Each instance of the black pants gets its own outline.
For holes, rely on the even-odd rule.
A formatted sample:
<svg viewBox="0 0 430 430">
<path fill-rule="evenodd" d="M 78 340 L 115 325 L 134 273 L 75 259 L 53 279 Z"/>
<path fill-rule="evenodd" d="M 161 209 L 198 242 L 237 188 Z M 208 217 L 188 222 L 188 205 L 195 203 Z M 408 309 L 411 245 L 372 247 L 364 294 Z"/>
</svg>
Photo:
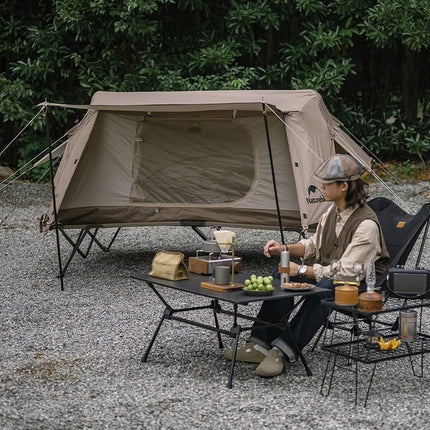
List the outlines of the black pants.
<svg viewBox="0 0 430 430">
<path fill-rule="evenodd" d="M 302 349 L 310 342 L 321 326 L 325 324 L 326 320 L 330 313 L 330 308 L 321 304 L 321 299 L 326 299 L 334 296 L 334 290 L 335 286 L 332 279 L 324 278 L 316 284 L 319 287 L 327 289 L 327 293 L 323 293 L 306 297 L 300 308 L 290 322 L 291 331 L 296 341 L 299 348 Z M 264 302 L 258 314 L 258 318 L 271 323 L 277 323 L 284 319 L 294 306 L 294 298 L 287 298 L 279 300 Z M 288 332 L 277 327 L 265 327 L 255 323 L 251 332 L 251 340 L 256 341 L 269 348 L 275 339 L 280 338 L 292 347 L 293 343 Z M 308 279 L 304 280 L 309 283 L 315 283 L 315 280 Z M 293 277 L 290 281 L 294 282 Z"/>
</svg>

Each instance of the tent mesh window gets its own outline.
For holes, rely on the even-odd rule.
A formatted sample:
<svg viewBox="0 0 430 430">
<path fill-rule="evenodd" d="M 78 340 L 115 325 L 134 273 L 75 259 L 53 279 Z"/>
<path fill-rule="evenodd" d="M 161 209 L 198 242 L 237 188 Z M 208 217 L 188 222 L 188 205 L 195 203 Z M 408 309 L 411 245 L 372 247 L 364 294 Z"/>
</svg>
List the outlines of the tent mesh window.
<svg viewBox="0 0 430 430">
<path fill-rule="evenodd" d="M 220 119 L 216 120 L 201 119 L 173 120 L 148 120 L 138 123 L 134 148 L 132 172 L 133 180 L 130 195 L 131 201 L 143 203 L 176 203 L 209 205 L 235 202 L 244 197 L 249 191 L 255 180 L 254 144 L 251 136 L 243 126 L 233 120 Z"/>
</svg>

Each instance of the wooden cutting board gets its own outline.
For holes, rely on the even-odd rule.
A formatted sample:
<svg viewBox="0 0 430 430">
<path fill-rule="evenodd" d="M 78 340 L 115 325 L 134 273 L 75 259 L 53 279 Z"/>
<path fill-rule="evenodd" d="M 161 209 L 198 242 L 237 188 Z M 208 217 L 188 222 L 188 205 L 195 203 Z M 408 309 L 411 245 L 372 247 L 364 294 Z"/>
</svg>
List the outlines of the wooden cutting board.
<svg viewBox="0 0 430 430">
<path fill-rule="evenodd" d="M 203 281 L 205 282 L 201 282 L 201 287 L 204 288 L 213 290 L 221 292 L 225 292 L 239 290 L 243 288 L 244 286 L 243 284 L 235 283 L 233 285 L 229 284 L 223 285 L 216 284 L 213 282 Z"/>
</svg>

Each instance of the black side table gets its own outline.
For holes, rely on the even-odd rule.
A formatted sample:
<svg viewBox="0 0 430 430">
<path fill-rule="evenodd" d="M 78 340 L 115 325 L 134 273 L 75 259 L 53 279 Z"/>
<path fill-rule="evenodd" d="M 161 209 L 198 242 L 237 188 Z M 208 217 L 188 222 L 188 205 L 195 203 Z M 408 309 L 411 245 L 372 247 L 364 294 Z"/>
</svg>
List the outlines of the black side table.
<svg viewBox="0 0 430 430">
<path fill-rule="evenodd" d="M 430 353 L 430 336 L 422 331 L 423 308 L 430 308 L 430 299 L 422 299 L 416 300 L 408 299 L 388 298 L 385 302 L 382 310 L 375 312 L 363 312 L 358 310 L 357 306 L 344 306 L 336 304 L 333 299 L 327 300 L 321 300 L 323 304 L 330 307 L 334 312 L 334 319 L 331 323 L 332 334 L 328 340 L 325 335 L 322 348 L 330 353 L 320 388 L 321 395 L 328 396 L 331 390 L 336 369 L 343 368 L 353 372 L 355 377 L 355 405 L 358 405 L 359 387 L 359 363 L 372 366 L 369 377 L 368 385 L 363 405 L 366 406 L 375 373 L 377 363 L 406 357 L 410 359 L 413 375 L 423 378 L 423 366 L 424 354 Z M 394 350 L 386 350 L 374 349 L 374 343 L 369 343 L 369 338 L 383 336 L 385 341 L 399 337 L 397 326 L 399 311 L 417 309 L 417 335 L 415 340 L 403 340 L 400 346 Z M 419 356 L 420 362 L 420 371 L 416 372 L 412 356 Z M 349 340 L 345 340 L 345 330 L 351 334 Z M 395 321 L 390 323 L 383 315 Z M 338 319 L 338 313 L 344 316 Z M 367 326 L 364 330 L 363 323 Z"/>
</svg>

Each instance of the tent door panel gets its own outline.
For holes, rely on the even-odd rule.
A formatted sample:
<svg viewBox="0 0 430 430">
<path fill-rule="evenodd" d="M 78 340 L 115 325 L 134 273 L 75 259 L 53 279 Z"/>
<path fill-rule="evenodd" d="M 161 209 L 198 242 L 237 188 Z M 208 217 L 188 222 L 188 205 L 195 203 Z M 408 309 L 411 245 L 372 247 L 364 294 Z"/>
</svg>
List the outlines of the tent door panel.
<svg viewBox="0 0 430 430">
<path fill-rule="evenodd" d="M 254 144 L 251 136 L 245 128 L 233 120 L 225 119 L 204 119 L 188 120 L 147 120 L 139 126 L 134 148 L 130 200 L 134 202 L 172 204 L 176 203 L 214 205 L 234 202 L 242 198 L 249 192 L 255 179 Z"/>
</svg>

